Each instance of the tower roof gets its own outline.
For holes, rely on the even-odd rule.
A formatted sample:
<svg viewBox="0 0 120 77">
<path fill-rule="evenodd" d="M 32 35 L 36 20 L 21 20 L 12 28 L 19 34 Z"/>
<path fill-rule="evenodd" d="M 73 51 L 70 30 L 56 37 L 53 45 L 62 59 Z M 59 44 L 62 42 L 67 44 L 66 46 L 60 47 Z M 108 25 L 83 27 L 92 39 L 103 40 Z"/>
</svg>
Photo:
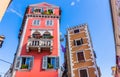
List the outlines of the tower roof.
<svg viewBox="0 0 120 77">
<path fill-rule="evenodd" d="M 60 8 L 58 6 L 44 2 L 41 3 L 29 5 L 29 7 L 47 7 L 56 8 Z"/>
<path fill-rule="evenodd" d="M 70 30 L 77 29 L 81 27 L 87 26 L 86 22 L 85 24 L 82 24 L 74 26 L 67 28 L 68 32 Z"/>
</svg>

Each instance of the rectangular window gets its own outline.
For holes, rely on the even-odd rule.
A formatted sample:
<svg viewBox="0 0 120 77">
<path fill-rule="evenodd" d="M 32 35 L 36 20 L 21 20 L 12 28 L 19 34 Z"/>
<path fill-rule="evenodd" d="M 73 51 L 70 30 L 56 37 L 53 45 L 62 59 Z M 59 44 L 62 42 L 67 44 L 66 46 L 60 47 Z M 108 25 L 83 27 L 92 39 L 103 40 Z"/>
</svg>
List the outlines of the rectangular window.
<svg viewBox="0 0 120 77">
<path fill-rule="evenodd" d="M 48 8 L 50 9 L 46 10 L 49 12 L 47 13 L 51 15 L 52 13 L 53 15 L 53 9 Z"/>
<path fill-rule="evenodd" d="M 85 61 L 84 54 L 84 52 L 82 51 L 78 52 L 77 53 L 77 59 L 79 62 L 84 61 Z"/>
<path fill-rule="evenodd" d="M 17 70 L 22 69 L 27 69 L 28 70 L 32 68 L 33 61 L 33 57 L 18 57 L 17 60 L 16 65 L 16 69 L 19 69 Z"/>
<path fill-rule="evenodd" d="M 88 77 L 87 70 L 88 69 L 80 69 L 79 74 L 80 72 L 80 77 Z"/>
<path fill-rule="evenodd" d="M 74 45 L 77 46 L 84 44 L 83 43 L 83 39 L 82 38 L 78 40 L 74 40 Z"/>
<path fill-rule="evenodd" d="M 54 57 L 44 56 L 43 58 L 42 69 L 58 69 L 59 67 L 59 58 L 58 57 Z"/>
<path fill-rule="evenodd" d="M 41 11 L 41 9 L 36 9 L 38 8 L 34 9 L 35 14 L 36 13 L 40 13 Z"/>
<path fill-rule="evenodd" d="M 75 29 L 77 30 L 74 30 L 74 33 L 79 33 L 79 29 Z"/>
<path fill-rule="evenodd" d="M 43 13 L 43 8 L 31 8 L 31 13 Z"/>
<path fill-rule="evenodd" d="M 48 26 L 52 26 L 53 24 L 53 20 L 46 20 L 46 25 Z"/>
<path fill-rule="evenodd" d="M 33 20 L 33 25 L 40 25 L 40 20 Z"/>
</svg>

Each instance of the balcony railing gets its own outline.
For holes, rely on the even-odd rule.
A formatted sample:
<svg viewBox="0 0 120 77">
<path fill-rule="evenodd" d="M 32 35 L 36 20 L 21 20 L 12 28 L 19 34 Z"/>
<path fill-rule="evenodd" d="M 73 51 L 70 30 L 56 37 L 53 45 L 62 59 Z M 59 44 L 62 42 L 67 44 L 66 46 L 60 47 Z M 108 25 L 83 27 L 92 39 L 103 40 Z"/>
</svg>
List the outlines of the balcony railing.
<svg viewBox="0 0 120 77">
<path fill-rule="evenodd" d="M 56 15 L 51 15 L 39 14 L 26 14 L 27 17 L 34 17 L 47 18 L 60 18 L 60 16 Z"/>
<path fill-rule="evenodd" d="M 48 49 L 47 50 L 49 49 L 51 52 L 53 45 L 53 40 L 51 39 L 40 39 L 30 38 L 28 41 L 27 46 L 26 50 L 27 48 L 27 52 L 29 52 L 31 50 L 38 50 L 39 53 L 42 49 L 44 50 Z"/>
</svg>

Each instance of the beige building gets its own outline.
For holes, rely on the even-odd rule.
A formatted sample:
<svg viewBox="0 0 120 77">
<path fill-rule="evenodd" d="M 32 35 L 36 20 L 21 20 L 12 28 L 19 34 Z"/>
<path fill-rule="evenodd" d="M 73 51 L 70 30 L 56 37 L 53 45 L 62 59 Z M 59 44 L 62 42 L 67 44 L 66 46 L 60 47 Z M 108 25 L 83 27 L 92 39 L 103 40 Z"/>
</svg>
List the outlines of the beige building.
<svg viewBox="0 0 120 77">
<path fill-rule="evenodd" d="M 0 0 L 0 21 L 1 21 L 4 14 L 11 1 L 12 0 Z"/>
<path fill-rule="evenodd" d="M 83 24 L 83 25 L 76 26 L 68 29 L 67 32 L 66 41 L 67 39 L 66 44 L 66 49 L 65 58 L 67 73 L 68 77 L 100 77 L 101 73 L 100 75 L 100 70 L 97 65 L 96 62 L 96 56 L 94 51 L 93 48 L 90 36 L 90 33 L 89 33 L 87 24 Z"/>
<path fill-rule="evenodd" d="M 115 73 L 117 74 L 114 74 L 118 77 L 120 77 L 120 0 L 110 0 L 111 10 L 112 15 L 113 27 L 114 36 L 115 42 L 116 58 L 116 72 Z"/>
<path fill-rule="evenodd" d="M 4 36 L 0 36 L 0 49 L 2 46 L 3 42 L 5 38 Z"/>
</svg>

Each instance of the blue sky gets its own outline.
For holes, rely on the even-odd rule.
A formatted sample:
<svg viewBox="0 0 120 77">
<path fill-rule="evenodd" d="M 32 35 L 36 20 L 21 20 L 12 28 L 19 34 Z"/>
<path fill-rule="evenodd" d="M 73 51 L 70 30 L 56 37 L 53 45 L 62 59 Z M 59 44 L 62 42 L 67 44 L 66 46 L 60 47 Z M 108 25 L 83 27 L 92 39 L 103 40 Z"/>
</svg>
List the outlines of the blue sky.
<svg viewBox="0 0 120 77">
<path fill-rule="evenodd" d="M 81 24 L 87 23 L 89 27 L 90 32 L 92 39 L 93 46 L 97 56 L 97 63 L 101 70 L 102 76 L 103 77 L 112 77 L 111 74 L 111 67 L 115 65 L 115 50 L 112 26 L 111 16 L 110 11 L 109 0 L 46 0 L 48 3 L 56 5 L 61 7 L 62 13 L 61 17 L 60 30 L 62 32 L 62 36 L 64 36 L 65 33 L 66 35 L 66 29 L 69 27 L 75 26 Z M 10 5 L 5 14 L 2 21 L 0 23 L 0 35 L 4 35 L 6 37 L 2 48 L 0 48 L 0 59 L 3 59 L 12 63 L 13 62 L 14 54 L 16 51 L 18 43 L 18 33 L 21 26 L 25 10 L 28 5 L 33 4 L 44 2 L 41 0 L 13 0 L 13 1 Z M 0 61 L 0 74 L 2 74 L 2 75 L 9 69 L 10 65 Z M 63 53 L 60 54 L 63 56 Z M 64 42 L 61 43 L 64 44 Z"/>
</svg>

